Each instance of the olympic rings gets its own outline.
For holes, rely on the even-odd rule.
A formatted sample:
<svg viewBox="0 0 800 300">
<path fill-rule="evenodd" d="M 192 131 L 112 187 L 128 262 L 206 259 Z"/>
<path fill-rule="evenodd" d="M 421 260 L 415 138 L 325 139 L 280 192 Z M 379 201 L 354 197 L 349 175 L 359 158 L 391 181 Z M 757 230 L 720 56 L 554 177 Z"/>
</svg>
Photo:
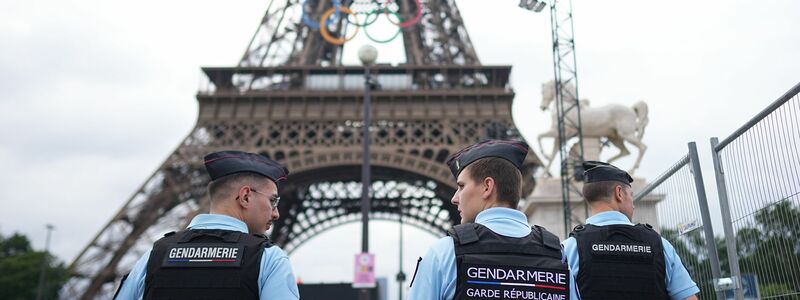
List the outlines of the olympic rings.
<svg viewBox="0 0 800 300">
<path fill-rule="evenodd" d="M 422 10 L 422 5 L 421 0 L 416 0 L 417 13 L 416 13 L 415 17 L 410 20 L 405 21 L 398 24 L 390 20 L 392 23 L 402 28 L 410 27 L 410 26 L 414 25 L 420 21 L 421 19 L 423 8 Z M 390 13 L 387 9 L 385 13 L 387 17 L 388 19 L 389 14 Z M 387 3 L 390 3 L 394 0 L 387 0 Z M 398 19 L 400 19 L 399 16 Z"/>
<path fill-rule="evenodd" d="M 379 43 L 387 43 L 395 39 L 402 33 L 402 29 L 415 25 L 421 21 L 423 11 L 422 0 L 415 0 L 416 8 L 416 15 L 411 19 L 404 21 L 400 15 L 398 6 L 394 0 L 357 0 L 349 2 L 349 4 L 343 5 L 341 0 L 332 0 L 333 6 L 326 10 L 322 15 L 319 22 L 313 21 L 306 13 L 306 6 L 307 0 L 303 0 L 302 5 L 302 20 L 306 25 L 315 30 L 319 30 L 323 38 L 328 42 L 335 45 L 341 45 L 353 39 L 357 35 L 360 28 L 365 27 L 364 31 L 368 38 L 374 42 Z M 366 27 L 375 23 L 381 14 L 385 15 L 388 21 L 398 27 L 397 32 L 390 38 L 383 40 L 376 39 L 368 33 Z M 343 19 L 346 23 L 354 26 L 355 30 L 352 36 L 346 38 L 347 27 L 341 27 L 343 37 L 339 38 L 333 37 L 329 31 L 328 27 L 335 24 L 341 24 L 340 13 L 348 14 Z M 359 23 L 358 15 L 366 15 L 364 23 Z M 389 14 L 394 14 L 396 21 Z M 350 16 L 354 17 L 355 21 L 351 20 Z M 334 19 L 330 19 L 333 14 Z"/>
<path fill-rule="evenodd" d="M 330 35 L 325 25 L 325 24 L 328 19 L 337 9 L 336 7 L 331 7 L 323 13 L 322 17 L 319 24 L 320 26 L 320 33 L 325 40 L 334 45 L 341 45 L 348 41 L 352 40 L 356 35 L 358 33 L 359 27 L 354 27 L 356 28 L 354 34 L 349 38 L 335 38 Z M 349 8 L 345 7 L 340 7 L 339 10 L 340 12 L 348 14 L 354 14 Z M 356 17 L 356 21 L 358 21 L 357 15 L 353 15 Z"/>
<path fill-rule="evenodd" d="M 367 37 L 374 42 L 384 44 L 384 43 L 388 43 L 392 41 L 399 36 L 402 31 L 402 28 L 398 27 L 398 28 L 395 34 L 391 37 L 385 40 L 378 40 L 374 38 L 368 33 L 367 28 L 364 28 L 364 31 Z M 392 13 L 399 19 L 400 19 L 399 13 L 395 12 Z M 387 15 L 387 19 L 391 20 Z"/>
<path fill-rule="evenodd" d="M 302 20 L 306 25 L 315 30 L 319 30 L 320 26 L 319 23 L 314 21 L 306 14 L 305 7 L 308 0 L 303 0 L 302 5 L 301 3 L 302 15 Z M 338 17 L 341 6 L 340 0 L 332 0 L 333 4 L 337 11 L 335 17 Z M 333 22 L 333 20 L 329 20 L 327 25 L 330 26 Z"/>
<path fill-rule="evenodd" d="M 367 14 L 364 24 L 359 24 L 355 22 L 350 21 L 349 17 L 344 18 L 348 23 L 357 27 L 365 27 L 370 25 L 376 22 L 380 16 L 380 14 L 379 16 L 380 10 L 375 10 L 365 13 L 354 13 L 350 15 Z M 375 16 L 373 20 L 369 21 L 370 14 Z"/>
</svg>

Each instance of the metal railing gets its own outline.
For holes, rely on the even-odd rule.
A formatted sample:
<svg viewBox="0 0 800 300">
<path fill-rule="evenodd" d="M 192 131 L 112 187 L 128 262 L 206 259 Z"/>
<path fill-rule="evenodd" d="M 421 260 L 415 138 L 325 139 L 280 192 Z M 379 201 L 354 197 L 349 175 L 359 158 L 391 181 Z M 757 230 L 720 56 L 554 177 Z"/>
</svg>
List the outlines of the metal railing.
<svg viewBox="0 0 800 300">
<path fill-rule="evenodd" d="M 701 299 L 725 299 L 723 292 L 715 292 L 714 280 L 720 277 L 720 267 L 717 252 L 717 243 L 714 239 L 702 176 L 696 146 L 693 142 L 688 144 L 689 152 L 669 169 L 635 195 L 634 201 L 637 206 L 648 205 L 656 205 L 658 214 L 656 218 L 644 216 L 644 218 L 657 221 L 657 228 L 660 234 L 672 244 L 692 278 L 700 289 L 700 294 L 696 295 Z"/>
<path fill-rule="evenodd" d="M 764 299 L 800 299 L 800 149 L 800 84 L 797 85 L 720 143 L 717 138 L 711 138 L 711 145 L 723 224 L 725 232 L 729 267 L 735 288 L 735 300 L 753 297 Z"/>
<path fill-rule="evenodd" d="M 315 91 L 363 91 L 364 68 L 360 66 L 336 66 L 321 68 L 314 66 L 278 66 L 274 67 L 203 67 L 200 79 L 199 95 L 231 95 L 249 92 L 294 92 L 298 93 L 310 90 Z M 444 89 L 497 90 L 511 91 L 509 78 L 512 66 L 467 66 L 455 65 L 433 66 L 402 65 L 396 66 L 380 64 L 370 67 L 370 71 L 382 86 L 384 90 L 404 92 L 440 90 Z"/>
</svg>

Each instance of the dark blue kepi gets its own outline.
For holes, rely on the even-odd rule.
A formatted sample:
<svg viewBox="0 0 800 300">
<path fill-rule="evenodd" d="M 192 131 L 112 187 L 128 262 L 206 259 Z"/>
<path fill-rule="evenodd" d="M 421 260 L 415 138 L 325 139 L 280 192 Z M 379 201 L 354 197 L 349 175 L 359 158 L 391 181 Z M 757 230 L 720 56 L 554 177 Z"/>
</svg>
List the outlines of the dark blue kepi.
<svg viewBox="0 0 800 300">
<path fill-rule="evenodd" d="M 597 161 L 585 161 L 582 165 L 584 170 L 585 182 L 590 183 L 604 181 L 615 181 L 624 183 L 629 186 L 634 180 L 628 173 L 608 163 Z"/>
<path fill-rule="evenodd" d="M 522 165 L 529 149 L 526 143 L 519 141 L 497 140 L 487 140 L 469 146 L 454 154 L 447 160 L 447 164 L 452 172 L 453 176 L 457 178 L 459 174 L 465 167 L 479 159 L 489 157 L 498 157 L 507 160 L 516 166 L 522 172 Z"/>
<path fill-rule="evenodd" d="M 239 151 L 230 150 L 228 151 L 222 151 L 209 154 L 204 157 L 204 161 L 205 167 L 212 181 L 216 180 L 222 177 L 238 173 L 247 172 L 255 173 L 269 178 L 276 183 L 285 179 L 289 173 L 288 169 L 282 165 L 262 155 Z"/>
</svg>

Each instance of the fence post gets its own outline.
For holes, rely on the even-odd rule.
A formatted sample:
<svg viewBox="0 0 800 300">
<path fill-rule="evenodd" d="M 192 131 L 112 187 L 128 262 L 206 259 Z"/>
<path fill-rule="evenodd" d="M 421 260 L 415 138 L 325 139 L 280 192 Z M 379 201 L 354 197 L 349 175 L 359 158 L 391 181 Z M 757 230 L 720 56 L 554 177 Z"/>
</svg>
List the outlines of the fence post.
<svg viewBox="0 0 800 300">
<path fill-rule="evenodd" d="M 717 136 L 711 139 L 711 145 L 712 155 L 719 198 L 721 214 L 725 237 L 730 270 L 734 288 L 734 295 L 736 300 L 743 300 L 743 291 L 739 266 L 738 261 L 739 261 L 735 235 L 734 235 L 725 179 L 717 147 L 719 143 Z M 715 289 L 720 291 L 720 286 L 715 283 Z"/>
<path fill-rule="evenodd" d="M 712 272 L 713 280 L 716 281 L 721 277 L 721 270 L 715 241 L 712 226 L 704 184 L 695 141 L 688 143 L 689 153 L 688 157 L 691 164 L 691 169 L 693 174 L 703 225 L 704 235 Z M 726 300 L 725 292 L 715 288 L 715 292 L 718 300 Z M 717 284 L 711 283 L 715 286 Z"/>
</svg>

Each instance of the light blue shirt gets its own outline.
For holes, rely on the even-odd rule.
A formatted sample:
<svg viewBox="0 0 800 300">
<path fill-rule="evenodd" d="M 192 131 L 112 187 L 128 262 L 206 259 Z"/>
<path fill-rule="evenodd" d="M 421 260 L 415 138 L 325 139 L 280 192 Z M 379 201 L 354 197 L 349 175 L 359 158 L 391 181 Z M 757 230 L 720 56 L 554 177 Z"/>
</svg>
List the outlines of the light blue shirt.
<svg viewBox="0 0 800 300">
<path fill-rule="evenodd" d="M 671 299 L 684 299 L 700 292 L 699 288 L 691 278 L 672 245 L 667 240 L 662 238 L 662 242 L 666 268 L 666 281 L 667 291 Z M 576 300 L 581 299 L 577 292 L 577 276 L 579 269 L 579 255 L 576 241 L 572 236 L 561 243 L 562 245 L 564 258 L 569 266 L 573 284 L 570 287 L 571 300 Z M 598 226 L 602 226 L 622 224 L 633 225 L 625 215 L 616 211 L 606 211 L 595 215 L 587 219 L 586 223 Z"/>
<path fill-rule="evenodd" d="M 412 286 L 409 293 L 408 300 L 416 300 L 453 299 L 455 292 L 457 274 L 453 239 L 449 236 L 440 239 L 430 248 L 424 257 L 419 263 Z M 526 216 L 518 210 L 507 208 L 491 208 L 478 213 L 475 222 L 485 226 L 494 232 L 507 237 L 520 238 L 530 234 L 531 229 Z"/>
<path fill-rule="evenodd" d="M 294 275 L 288 257 L 283 250 L 275 245 L 264 250 L 261 261 L 258 282 L 260 299 L 299 299 L 299 294 Z M 149 249 L 136 263 L 124 283 L 116 299 L 142 299 L 144 291 L 144 283 L 146 275 L 146 268 L 150 253 Z M 237 231 L 247 233 L 249 232 L 245 223 L 235 218 L 217 214 L 200 214 L 193 218 L 187 229 L 216 229 Z"/>
</svg>

